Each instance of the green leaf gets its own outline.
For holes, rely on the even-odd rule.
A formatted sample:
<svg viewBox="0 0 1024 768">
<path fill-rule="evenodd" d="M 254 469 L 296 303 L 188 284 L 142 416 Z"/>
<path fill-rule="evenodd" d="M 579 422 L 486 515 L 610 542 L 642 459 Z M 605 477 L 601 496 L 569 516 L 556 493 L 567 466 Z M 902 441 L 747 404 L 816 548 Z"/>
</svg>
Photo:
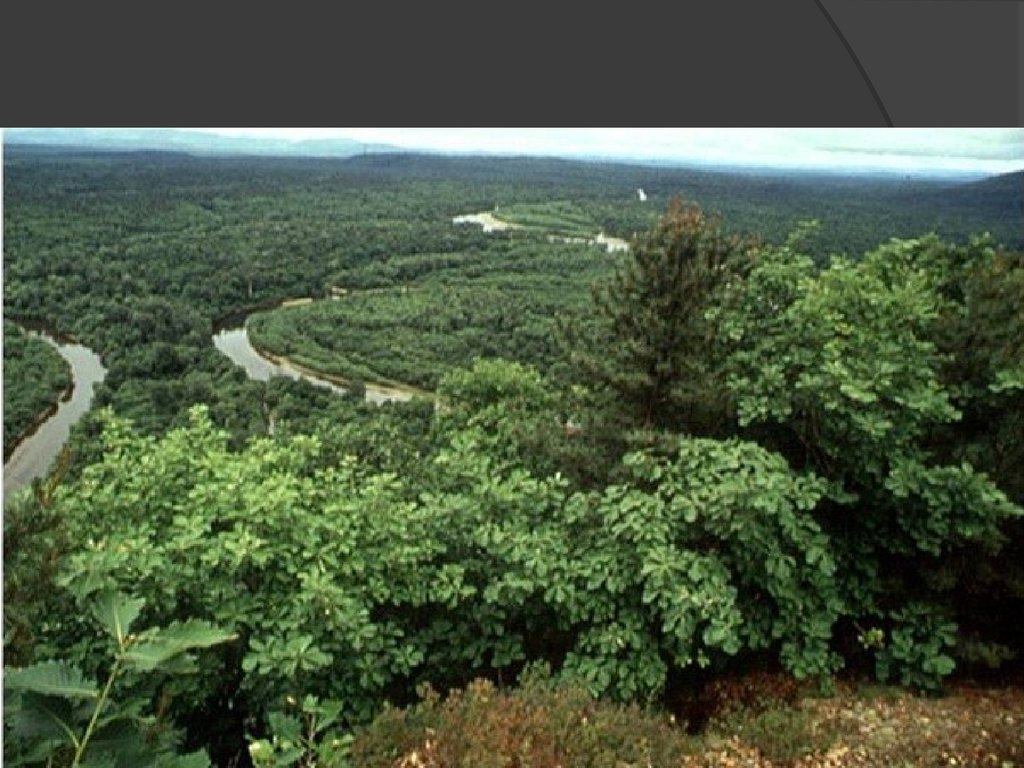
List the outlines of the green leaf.
<svg viewBox="0 0 1024 768">
<path fill-rule="evenodd" d="M 318 702 L 311 697 L 307 697 L 307 702 L 304 706 L 304 709 L 309 712 L 314 712 L 317 714 L 316 725 L 316 733 L 322 733 L 335 722 L 336 722 L 342 710 L 342 702 L 334 700 L 327 700 L 322 702 Z"/>
<path fill-rule="evenodd" d="M 275 755 L 275 764 L 288 766 L 293 764 L 303 757 L 304 752 L 302 748 L 294 746 L 290 746 L 283 749 Z"/>
<path fill-rule="evenodd" d="M 162 672 L 173 675 L 190 675 L 199 672 L 199 667 L 194 658 L 188 655 L 182 654 L 169 659 L 160 666 Z"/>
<path fill-rule="evenodd" d="M 41 763 L 45 763 L 53 757 L 56 752 L 67 744 L 67 738 L 48 738 L 37 742 L 29 749 L 15 756 L 10 756 L 5 755 L 3 764 L 11 768 L 17 768 L 21 766 L 36 766 Z"/>
<path fill-rule="evenodd" d="M 97 596 L 92 610 L 95 617 L 108 632 L 118 641 L 119 645 L 123 645 L 131 625 L 137 618 L 145 602 L 142 598 L 133 599 L 113 591 L 104 591 Z"/>
<path fill-rule="evenodd" d="M 298 742 L 302 736 L 302 726 L 298 719 L 292 716 L 279 712 L 275 711 L 268 714 L 268 721 L 271 733 L 278 739 L 285 740 L 291 742 Z"/>
<path fill-rule="evenodd" d="M 11 690 L 30 691 L 46 695 L 70 698 L 98 698 L 99 692 L 94 683 L 87 681 L 78 669 L 60 661 L 49 661 L 22 668 L 5 669 L 4 680 L 4 687 Z"/>
<path fill-rule="evenodd" d="M 86 755 L 90 765 L 107 765 L 102 760 L 108 756 L 115 759 L 115 764 L 137 766 L 149 765 L 152 761 L 152 749 L 135 723 L 121 718 L 113 718 L 95 730 L 87 746 Z"/>
<path fill-rule="evenodd" d="M 26 692 L 20 696 L 20 707 L 6 717 L 13 736 L 27 740 L 34 740 L 40 738 L 72 744 L 72 736 L 75 732 L 75 721 L 74 710 L 69 700 L 54 696 L 47 696 L 33 692 Z"/>
<path fill-rule="evenodd" d="M 208 647 L 237 639 L 237 633 L 224 630 L 201 620 L 190 620 L 183 622 L 175 622 L 155 633 L 149 639 L 156 640 L 179 647 L 185 650 Z"/>
<path fill-rule="evenodd" d="M 996 373 L 995 380 L 989 387 L 990 391 L 997 394 L 1024 389 L 1024 362 L 1013 369 L 1001 370 Z"/>
<path fill-rule="evenodd" d="M 955 662 L 950 656 L 943 654 L 938 654 L 930 659 L 924 666 L 925 670 L 940 677 L 944 677 L 952 673 L 956 666 Z"/>
<path fill-rule="evenodd" d="M 173 623 L 165 629 L 158 630 L 147 636 L 145 640 L 131 647 L 122 657 L 140 671 L 151 671 L 184 652 L 195 649 L 208 647 L 236 639 L 238 634 L 220 629 L 200 620 L 190 620 L 183 623 Z"/>
</svg>

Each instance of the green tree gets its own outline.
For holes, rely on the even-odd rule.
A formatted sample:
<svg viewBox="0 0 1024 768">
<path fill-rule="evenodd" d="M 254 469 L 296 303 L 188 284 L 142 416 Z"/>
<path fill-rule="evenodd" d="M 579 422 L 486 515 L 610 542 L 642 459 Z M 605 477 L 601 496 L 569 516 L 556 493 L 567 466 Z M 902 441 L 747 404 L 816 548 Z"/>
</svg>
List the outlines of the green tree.
<svg viewBox="0 0 1024 768">
<path fill-rule="evenodd" d="M 750 247 L 740 239 L 723 233 L 719 221 L 709 218 L 694 205 L 685 206 L 676 199 L 652 231 L 635 241 L 629 256 L 610 279 L 593 288 L 593 319 L 566 323 L 563 329 L 571 360 L 582 378 L 614 405 L 627 426 L 670 429 L 698 433 L 715 432 L 722 418 L 718 371 L 711 353 L 714 328 L 704 317 L 717 292 L 741 268 Z"/>
<path fill-rule="evenodd" d="M 920 259 L 928 261 L 943 303 L 933 337 L 942 356 L 941 377 L 963 418 L 938 429 L 930 442 L 937 455 L 946 463 L 966 462 L 983 470 L 1018 506 L 1024 505 L 1024 314 L 1024 255 L 999 248 L 989 236 L 972 238 L 965 246 L 954 246 L 932 237 L 919 240 Z M 1002 527 L 1007 540 L 999 550 L 978 545 L 964 548 L 935 564 L 924 565 L 927 581 L 946 591 L 957 607 L 957 618 L 965 629 L 958 642 L 957 655 L 968 663 L 992 666 L 1024 653 L 1024 629 L 1016 619 L 1024 610 L 1024 519 L 1016 519 Z"/>
<path fill-rule="evenodd" d="M 977 545 L 994 552 L 1003 540 L 1006 525 L 1022 513 L 984 472 L 940 446 L 936 438 L 955 429 L 962 416 L 963 390 L 944 377 L 952 361 L 936 344 L 943 316 L 957 306 L 959 285 L 948 268 L 966 254 L 950 254 L 932 238 L 921 241 L 891 241 L 855 263 L 839 258 L 821 272 L 792 244 L 763 254 L 746 280 L 732 287 L 720 308 L 710 314 L 718 326 L 739 427 L 763 444 L 786 455 L 794 465 L 809 469 L 831 482 L 830 500 L 816 511 L 840 556 L 843 595 L 852 618 L 874 617 L 898 629 L 901 642 L 934 640 L 934 633 L 905 625 L 944 626 L 947 614 L 955 611 L 948 594 L 950 587 L 925 578 L 935 564 Z M 949 650 L 935 647 L 933 653 L 880 651 L 885 658 L 916 665 L 914 672 L 900 672 L 904 679 L 933 684 L 949 667 L 937 658 Z M 967 576 L 963 572 L 952 576 L 954 584 Z"/>
<path fill-rule="evenodd" d="M 742 652 L 770 649 L 798 677 L 831 674 L 838 662 L 829 647 L 833 625 L 843 610 L 836 584 L 835 560 L 829 540 L 811 513 L 827 489 L 821 478 L 795 474 L 781 457 L 747 441 L 679 438 L 669 451 L 631 452 L 623 458 L 625 482 L 609 486 L 601 493 L 574 495 L 566 505 L 565 525 L 574 531 L 570 618 L 582 625 L 566 664 L 567 672 L 583 680 L 594 692 L 610 692 L 622 699 L 651 698 L 664 690 L 669 669 L 689 670 L 715 664 L 720 670 L 728 659 Z"/>
</svg>

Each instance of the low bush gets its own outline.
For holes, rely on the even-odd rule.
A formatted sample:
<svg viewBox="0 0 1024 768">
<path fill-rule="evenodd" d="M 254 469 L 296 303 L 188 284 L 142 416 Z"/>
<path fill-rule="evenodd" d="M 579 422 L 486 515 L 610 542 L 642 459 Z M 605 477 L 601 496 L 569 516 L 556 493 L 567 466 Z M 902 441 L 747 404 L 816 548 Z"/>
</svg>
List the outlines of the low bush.
<svg viewBox="0 0 1024 768">
<path fill-rule="evenodd" d="M 544 678 L 525 681 L 518 689 L 503 691 L 481 678 L 462 690 L 451 691 L 445 698 L 427 688 L 420 703 L 406 709 L 389 709 L 356 734 L 352 750 L 353 765 L 377 768 L 396 766 L 471 766 L 478 768 L 513 766 L 552 768 L 559 766 L 679 765 L 686 754 L 692 753 L 694 741 L 668 716 L 656 714 L 638 707 L 597 702 L 581 688 L 553 684 Z"/>
</svg>

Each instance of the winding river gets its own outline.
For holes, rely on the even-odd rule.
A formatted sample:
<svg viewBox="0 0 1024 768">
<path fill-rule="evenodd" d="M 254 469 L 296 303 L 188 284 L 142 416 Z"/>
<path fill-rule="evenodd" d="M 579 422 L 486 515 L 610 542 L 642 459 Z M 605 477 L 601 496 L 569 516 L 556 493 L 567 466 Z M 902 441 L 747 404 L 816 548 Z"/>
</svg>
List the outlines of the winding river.
<svg viewBox="0 0 1024 768">
<path fill-rule="evenodd" d="M 103 381 L 106 371 L 98 355 L 84 345 L 58 339 L 47 333 L 29 331 L 30 335 L 37 337 L 52 345 L 69 364 L 72 372 L 73 386 L 70 396 L 58 402 L 55 412 L 17 446 L 3 466 L 3 494 L 7 497 L 30 484 L 32 480 L 46 475 L 68 439 L 71 427 L 88 411 L 92 403 L 95 385 Z"/>
<path fill-rule="evenodd" d="M 33 479 L 45 476 L 60 453 L 70 434 L 70 428 L 90 409 L 95 385 L 103 381 L 106 371 L 97 355 L 87 347 L 73 342 L 61 340 L 46 332 L 28 331 L 33 335 L 51 344 L 72 367 L 73 387 L 70 397 L 59 402 L 54 413 L 18 445 L 3 466 L 3 493 L 8 496 L 30 484 Z M 346 382 L 303 367 L 288 360 L 259 353 L 250 343 L 245 322 L 250 313 L 306 300 L 296 300 L 242 311 L 218 324 L 212 339 L 215 348 L 245 370 L 250 379 L 266 381 L 277 375 L 304 381 L 339 394 L 346 393 Z M 378 404 L 395 401 L 407 401 L 416 396 L 430 396 L 429 392 L 365 383 L 365 400 Z M 479 223 L 486 232 L 516 227 L 495 218 L 490 212 L 456 217 L 452 223 Z M 625 241 L 601 235 L 584 242 L 605 246 L 609 252 L 629 248 Z"/>
<path fill-rule="evenodd" d="M 331 390 L 339 395 L 347 392 L 341 380 L 335 380 L 291 362 L 282 358 L 271 358 L 260 353 L 250 343 L 244 320 L 239 323 L 223 328 L 213 336 L 214 346 L 237 365 L 244 368 L 249 378 L 262 381 L 266 381 L 275 376 L 284 376 L 295 380 L 304 379 L 315 386 Z M 415 396 L 416 392 L 370 383 L 365 383 L 365 399 L 378 404 L 394 401 L 409 401 Z"/>
<path fill-rule="evenodd" d="M 3 492 L 5 497 L 29 485 L 32 480 L 46 475 L 70 436 L 70 429 L 90 408 L 93 398 L 94 387 L 105 379 L 106 371 L 97 355 L 84 345 L 59 339 L 49 333 L 31 330 L 30 334 L 50 343 L 71 366 L 73 381 L 71 395 L 58 403 L 54 413 L 46 419 L 16 447 L 3 467 Z M 346 392 L 345 382 L 303 367 L 288 360 L 261 354 L 250 343 L 245 323 L 249 313 L 275 307 L 262 306 L 258 309 L 246 310 L 219 324 L 212 340 L 216 349 L 245 370 L 250 379 L 266 381 L 275 376 L 283 376 L 296 380 L 302 379 L 341 395 Z M 365 400 L 378 404 L 395 401 L 407 401 L 416 396 L 431 396 L 422 391 L 365 383 Z M 452 223 L 475 223 L 490 231 L 516 227 L 493 217 L 488 213 L 456 217 Z M 626 241 L 601 235 L 585 242 L 602 245 L 610 251 L 628 248 Z M 307 300 L 296 300 L 291 302 L 279 302 L 276 307 Z"/>
<path fill-rule="evenodd" d="M 71 366 L 73 382 L 71 394 L 58 403 L 54 412 L 17 446 L 3 466 L 3 494 L 8 497 L 30 484 L 32 480 L 46 475 L 68 440 L 71 428 L 91 407 L 95 386 L 104 380 L 106 371 L 98 355 L 83 345 L 56 337 L 46 332 L 28 330 L 29 334 L 50 343 Z M 346 394 L 345 382 L 308 369 L 284 359 L 272 358 L 259 353 L 250 343 L 245 325 L 245 314 L 238 314 L 211 338 L 216 349 L 245 370 L 250 379 L 266 381 L 275 376 L 284 376 L 296 380 L 302 379 L 338 394 Z M 378 404 L 395 401 L 407 401 L 418 395 L 430 396 L 419 391 L 365 383 L 365 399 Z"/>
</svg>

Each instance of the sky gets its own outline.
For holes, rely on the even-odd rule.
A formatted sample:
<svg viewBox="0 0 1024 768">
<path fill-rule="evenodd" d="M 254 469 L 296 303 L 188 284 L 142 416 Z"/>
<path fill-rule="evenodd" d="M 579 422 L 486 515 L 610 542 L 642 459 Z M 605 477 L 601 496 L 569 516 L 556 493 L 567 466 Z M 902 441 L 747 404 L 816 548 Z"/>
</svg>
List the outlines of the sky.
<svg viewBox="0 0 1024 768">
<path fill-rule="evenodd" d="M 912 173 L 947 172 L 1000 173 L 1024 169 L 1024 129 L 884 128 L 859 129 L 643 128 L 208 128 L 199 130 L 234 136 L 270 136 L 297 140 L 345 137 L 368 143 L 385 143 L 405 148 L 449 152 L 472 152 L 603 157 L 643 160 L 666 160 L 698 163 L 819 169 L 886 170 Z"/>
</svg>

